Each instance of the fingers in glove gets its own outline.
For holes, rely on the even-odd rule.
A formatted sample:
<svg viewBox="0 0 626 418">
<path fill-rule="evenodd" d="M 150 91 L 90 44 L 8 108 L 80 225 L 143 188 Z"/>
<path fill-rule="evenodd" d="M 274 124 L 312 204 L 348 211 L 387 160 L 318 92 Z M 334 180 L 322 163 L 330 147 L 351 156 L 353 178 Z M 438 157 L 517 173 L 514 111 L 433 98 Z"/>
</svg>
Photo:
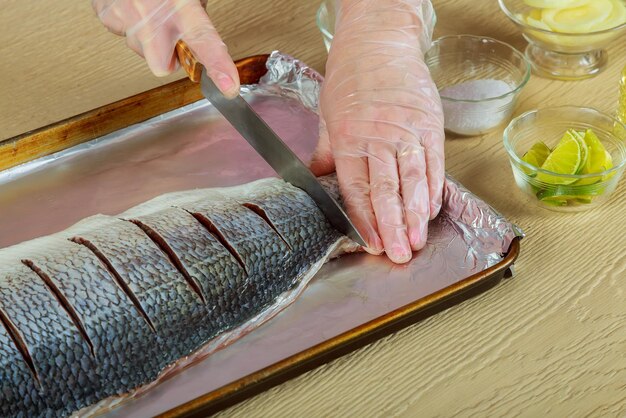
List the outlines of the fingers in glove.
<svg viewBox="0 0 626 418">
<path fill-rule="evenodd" d="M 140 55 L 144 57 L 151 71 L 157 76 L 165 76 L 170 74 L 178 68 L 174 52 L 175 45 L 181 35 L 174 22 L 178 17 L 179 11 L 188 5 L 194 3 L 189 0 L 169 1 L 146 0 L 140 4 L 127 0 L 117 0 L 109 5 L 109 11 L 103 10 L 106 15 L 117 14 L 127 24 L 132 24 L 125 32 L 128 46 Z"/>
<path fill-rule="evenodd" d="M 377 255 L 381 254 L 384 250 L 383 244 L 377 232 L 377 225 L 371 201 L 370 192 L 369 172 L 368 167 L 367 158 L 363 157 L 345 157 L 337 156 L 335 161 L 337 174 L 341 191 L 344 198 L 347 213 L 357 229 L 361 233 L 367 244 L 365 250 L 371 254 Z"/>
<path fill-rule="evenodd" d="M 430 218 L 430 209 L 429 186 L 427 178 L 427 165 L 424 147 L 419 143 L 407 143 L 398 148 L 398 168 L 400 175 L 401 192 L 410 246 L 413 251 L 421 250 L 426 244 L 428 229 L 428 222 Z"/>
<path fill-rule="evenodd" d="M 317 176 L 322 176 L 335 172 L 335 165 L 332 153 L 331 145 L 329 139 L 329 135 L 323 118 L 321 117 L 319 127 L 319 141 L 311 159 L 310 166 L 311 171 Z"/>
<path fill-rule="evenodd" d="M 434 133 L 433 131 L 433 136 L 425 140 L 426 148 L 425 152 L 426 168 L 426 174 L 428 181 L 430 209 L 430 219 L 434 219 L 438 215 L 442 205 L 442 195 L 445 178 L 444 135 L 442 127 L 436 128 Z"/>
<path fill-rule="evenodd" d="M 400 191 L 400 180 L 398 170 L 398 164 L 395 146 L 391 142 L 372 143 L 369 150 L 370 157 L 368 158 L 372 206 L 374 210 L 379 233 L 388 256 L 394 263 L 406 263 L 413 257 L 408 237 L 402 198 Z"/>
<path fill-rule="evenodd" d="M 200 3 L 192 2 L 180 10 L 180 17 L 178 24 L 183 39 L 194 53 L 199 62 L 205 67 L 208 75 L 226 97 L 232 98 L 239 94 L 240 82 L 237 69 L 224 43 Z"/>
<path fill-rule="evenodd" d="M 139 18 L 138 14 L 136 13 L 134 9 L 126 10 L 124 14 L 133 14 L 133 16 L 121 16 L 120 13 L 124 9 L 120 7 L 119 0 L 92 0 L 92 8 L 108 30 L 113 33 L 120 36 L 124 36 L 127 28 L 125 22 L 128 20 L 133 21 Z"/>
<path fill-rule="evenodd" d="M 177 58 L 175 54 L 175 46 L 177 38 L 176 29 L 168 26 L 163 26 L 153 33 L 152 36 L 138 39 L 141 44 L 142 53 L 150 69 L 156 76 L 160 77 L 169 75 L 178 69 L 178 65 Z"/>
</svg>

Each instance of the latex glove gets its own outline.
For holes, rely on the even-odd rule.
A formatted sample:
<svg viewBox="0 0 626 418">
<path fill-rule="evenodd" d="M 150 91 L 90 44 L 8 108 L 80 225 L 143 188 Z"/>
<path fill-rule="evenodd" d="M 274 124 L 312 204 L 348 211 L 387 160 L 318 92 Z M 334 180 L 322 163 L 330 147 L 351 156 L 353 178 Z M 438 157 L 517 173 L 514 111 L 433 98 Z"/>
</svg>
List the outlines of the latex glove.
<svg viewBox="0 0 626 418">
<path fill-rule="evenodd" d="M 175 46 L 178 40 L 183 39 L 207 70 L 207 74 L 227 97 L 233 97 L 238 94 L 240 81 L 236 67 L 224 44 L 205 11 L 206 1 L 192 0 L 92 0 L 92 5 L 103 24 L 112 32 L 118 35 L 125 36 L 127 45 L 146 60 L 149 67 L 156 76 L 164 76 L 176 71 L 179 66 L 175 52 Z"/>
<path fill-rule="evenodd" d="M 423 53 L 430 44 L 430 34 L 423 23 L 428 4 L 419 0 L 343 0 L 339 6 L 336 29 L 326 67 L 326 76 L 320 97 L 321 128 L 319 144 L 310 166 L 318 176 L 336 170 L 347 212 L 368 243 L 367 252 L 379 254 L 385 251 L 392 261 L 403 264 L 411 259 L 413 250 L 419 250 L 426 244 L 428 221 L 437 215 L 441 207 L 444 176 L 444 144 L 443 115 L 439 95 L 423 59 Z"/>
</svg>

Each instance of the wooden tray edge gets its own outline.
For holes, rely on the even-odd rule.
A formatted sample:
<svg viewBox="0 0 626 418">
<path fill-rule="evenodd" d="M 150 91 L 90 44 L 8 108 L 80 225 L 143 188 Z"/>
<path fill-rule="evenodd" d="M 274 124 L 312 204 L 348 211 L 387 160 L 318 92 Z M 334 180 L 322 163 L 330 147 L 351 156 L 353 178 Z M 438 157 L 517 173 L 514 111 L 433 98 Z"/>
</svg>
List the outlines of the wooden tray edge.
<svg viewBox="0 0 626 418">
<path fill-rule="evenodd" d="M 37 159 L 102 136 L 197 101 L 203 98 L 199 85 L 186 78 L 138 94 L 32 131 L 0 141 L 0 171 Z M 261 76 L 265 74 L 268 54 L 264 54 L 241 59 L 236 62 L 242 84 L 250 84 L 257 83 Z"/>
<path fill-rule="evenodd" d="M 512 267 L 520 252 L 520 239 L 516 238 L 512 242 L 504 259 L 495 265 L 441 290 L 397 309 L 391 312 L 258 371 L 161 414 L 159 418 L 205 417 L 216 413 L 340 357 L 375 341 L 489 290 L 506 278 L 512 277 Z"/>
</svg>

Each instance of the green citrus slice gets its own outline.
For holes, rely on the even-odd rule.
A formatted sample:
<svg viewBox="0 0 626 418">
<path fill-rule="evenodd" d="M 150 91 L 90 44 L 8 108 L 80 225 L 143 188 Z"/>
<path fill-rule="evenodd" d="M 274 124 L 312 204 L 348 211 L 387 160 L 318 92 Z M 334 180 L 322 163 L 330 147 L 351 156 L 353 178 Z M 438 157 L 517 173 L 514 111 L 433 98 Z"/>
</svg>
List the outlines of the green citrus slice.
<svg viewBox="0 0 626 418">
<path fill-rule="evenodd" d="M 594 197 L 602 195 L 604 191 L 604 187 L 594 186 L 595 185 L 586 186 L 576 185 L 563 185 L 548 189 L 541 190 L 536 194 L 537 198 L 545 202 L 552 203 L 566 203 L 573 200 L 579 203 L 591 203 Z"/>
<path fill-rule="evenodd" d="M 613 168 L 612 158 L 610 153 L 606 150 L 606 160 L 605 171 L 609 170 Z M 602 181 L 606 181 L 612 177 L 617 173 L 613 172 L 602 177 Z"/>
<path fill-rule="evenodd" d="M 555 206 L 568 206 L 574 204 L 584 205 L 593 203 L 593 197 L 577 196 L 565 196 L 565 195 L 561 197 L 547 198 L 540 200 L 544 203 Z"/>
<path fill-rule="evenodd" d="M 583 132 L 579 132 L 573 129 L 571 129 L 567 132 L 572 136 L 578 141 L 581 148 L 581 161 L 580 165 L 576 174 L 580 174 L 582 172 L 588 161 L 590 153 L 588 146 L 584 138 L 585 134 Z"/>
<path fill-rule="evenodd" d="M 589 174 L 600 173 L 612 167 L 612 160 L 611 156 L 607 151 L 595 133 L 589 128 L 584 135 L 584 140 L 587 146 L 589 155 L 587 160 L 580 173 L 581 174 Z M 576 182 L 577 185 L 586 185 L 595 183 L 602 180 L 601 176 L 581 179 Z"/>
<path fill-rule="evenodd" d="M 559 174 L 566 174 L 571 175 L 576 174 L 581 167 L 583 152 L 580 140 L 569 131 L 561 138 L 561 139 L 553 151 L 550 153 L 541 167 L 542 169 Z M 576 178 L 565 178 L 543 173 L 538 173 L 537 180 L 545 183 L 559 185 L 566 185 L 575 182 Z"/>
<path fill-rule="evenodd" d="M 523 155 L 522 160 L 536 168 L 540 168 L 543 164 L 551 152 L 550 148 L 543 142 L 540 141 L 536 143 Z M 525 168 L 524 170 L 527 174 L 533 176 L 537 174 L 532 170 Z"/>
</svg>

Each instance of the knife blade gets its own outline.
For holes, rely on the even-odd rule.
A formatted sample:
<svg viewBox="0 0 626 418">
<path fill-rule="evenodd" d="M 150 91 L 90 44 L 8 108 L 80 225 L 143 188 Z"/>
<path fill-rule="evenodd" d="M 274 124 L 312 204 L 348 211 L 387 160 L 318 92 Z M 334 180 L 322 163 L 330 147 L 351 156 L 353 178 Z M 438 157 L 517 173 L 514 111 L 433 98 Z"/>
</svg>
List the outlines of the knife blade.
<svg viewBox="0 0 626 418">
<path fill-rule="evenodd" d="M 366 246 L 366 243 L 341 206 L 325 189 L 309 169 L 298 157 L 249 105 L 239 94 L 233 99 L 226 98 L 208 76 L 206 71 L 203 67 L 199 77 L 200 66 L 190 49 L 180 40 L 176 47 L 179 59 L 192 81 L 200 81 L 202 93 L 256 151 L 278 174 L 285 181 L 305 191 L 314 201 L 334 228 L 347 236 L 360 245 Z"/>
</svg>

